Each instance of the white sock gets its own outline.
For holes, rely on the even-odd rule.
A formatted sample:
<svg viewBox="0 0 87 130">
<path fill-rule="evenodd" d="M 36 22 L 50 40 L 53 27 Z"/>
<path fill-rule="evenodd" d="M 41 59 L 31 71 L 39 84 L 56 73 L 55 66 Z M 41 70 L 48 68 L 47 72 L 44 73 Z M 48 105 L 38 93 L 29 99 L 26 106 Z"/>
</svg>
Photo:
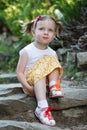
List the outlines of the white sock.
<svg viewBox="0 0 87 130">
<path fill-rule="evenodd" d="M 38 107 L 43 108 L 44 108 L 48 107 L 48 103 L 47 100 L 42 100 L 38 101 Z"/>
<path fill-rule="evenodd" d="M 49 87 L 55 85 L 56 83 L 57 82 L 53 80 L 49 82 Z"/>
</svg>

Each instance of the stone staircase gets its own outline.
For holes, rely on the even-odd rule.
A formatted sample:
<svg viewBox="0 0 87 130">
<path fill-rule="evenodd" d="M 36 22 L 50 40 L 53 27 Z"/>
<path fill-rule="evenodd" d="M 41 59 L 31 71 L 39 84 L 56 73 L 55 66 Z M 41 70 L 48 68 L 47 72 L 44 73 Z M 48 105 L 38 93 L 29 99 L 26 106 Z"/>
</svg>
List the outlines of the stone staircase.
<svg viewBox="0 0 87 130">
<path fill-rule="evenodd" d="M 62 90 L 65 93 L 64 98 L 54 99 L 49 99 L 49 97 L 47 94 L 47 99 L 49 103 L 49 105 L 56 108 L 60 108 L 60 110 L 58 111 L 54 111 L 52 112 L 57 124 L 55 127 L 51 127 L 47 126 L 41 124 L 35 116 L 34 113 L 34 111 L 36 107 L 36 101 L 35 97 L 30 97 L 26 95 L 23 93 L 21 84 L 19 83 L 17 79 L 16 74 L 3 74 L 5 75 L 0 75 L 0 117 L 0 130 L 45 130 L 43 129 L 52 130 L 87 130 L 87 86 L 83 85 L 77 86 L 79 85 L 74 85 L 76 84 L 71 81 L 68 81 L 62 80 L 61 84 Z M 4 84 L 3 82 L 4 80 Z"/>
</svg>

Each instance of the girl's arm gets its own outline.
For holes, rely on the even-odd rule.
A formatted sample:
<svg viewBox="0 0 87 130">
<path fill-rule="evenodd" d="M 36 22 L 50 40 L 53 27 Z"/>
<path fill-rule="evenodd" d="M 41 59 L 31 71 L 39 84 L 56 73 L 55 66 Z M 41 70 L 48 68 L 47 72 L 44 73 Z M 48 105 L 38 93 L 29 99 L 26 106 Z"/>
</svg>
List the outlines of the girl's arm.
<svg viewBox="0 0 87 130">
<path fill-rule="evenodd" d="M 27 52 L 24 52 L 20 55 L 19 60 L 17 65 L 16 74 L 17 72 L 17 77 L 19 81 L 24 87 L 30 91 L 31 94 L 33 91 L 33 87 L 29 85 L 27 81 L 26 82 L 25 74 L 24 73 L 27 62 L 28 58 Z"/>
</svg>

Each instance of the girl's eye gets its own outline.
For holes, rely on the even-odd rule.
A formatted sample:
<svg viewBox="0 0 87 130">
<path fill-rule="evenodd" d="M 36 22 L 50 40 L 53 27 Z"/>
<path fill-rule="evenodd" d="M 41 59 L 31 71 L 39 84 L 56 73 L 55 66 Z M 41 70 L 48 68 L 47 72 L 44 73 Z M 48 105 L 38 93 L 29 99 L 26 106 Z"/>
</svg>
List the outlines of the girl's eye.
<svg viewBox="0 0 87 130">
<path fill-rule="evenodd" d="M 43 30 L 45 28 L 39 28 L 39 30 Z"/>
<path fill-rule="evenodd" d="M 55 31 L 53 29 L 49 29 L 50 33 L 51 32 Z"/>
</svg>

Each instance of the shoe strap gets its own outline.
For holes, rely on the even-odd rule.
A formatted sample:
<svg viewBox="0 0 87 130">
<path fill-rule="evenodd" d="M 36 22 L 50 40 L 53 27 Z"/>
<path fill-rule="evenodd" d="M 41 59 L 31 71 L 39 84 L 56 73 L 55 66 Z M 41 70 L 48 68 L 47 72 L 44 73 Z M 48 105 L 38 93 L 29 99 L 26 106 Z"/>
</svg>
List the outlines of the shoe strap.
<svg viewBox="0 0 87 130">
<path fill-rule="evenodd" d="M 44 116 L 49 118 L 49 120 L 53 120 L 53 118 L 50 112 L 53 110 L 60 110 L 58 108 L 46 107 L 48 108 L 43 108 L 41 109 L 45 111 L 44 115 L 46 115 Z"/>
<path fill-rule="evenodd" d="M 50 85 L 50 89 L 54 89 L 53 88 L 59 91 L 61 91 L 60 84 L 60 80 L 57 80 L 56 84 L 51 86 Z"/>
<path fill-rule="evenodd" d="M 55 108 L 49 107 L 46 109 L 46 113 L 47 113 L 53 110 L 59 110 L 59 108 Z"/>
</svg>

